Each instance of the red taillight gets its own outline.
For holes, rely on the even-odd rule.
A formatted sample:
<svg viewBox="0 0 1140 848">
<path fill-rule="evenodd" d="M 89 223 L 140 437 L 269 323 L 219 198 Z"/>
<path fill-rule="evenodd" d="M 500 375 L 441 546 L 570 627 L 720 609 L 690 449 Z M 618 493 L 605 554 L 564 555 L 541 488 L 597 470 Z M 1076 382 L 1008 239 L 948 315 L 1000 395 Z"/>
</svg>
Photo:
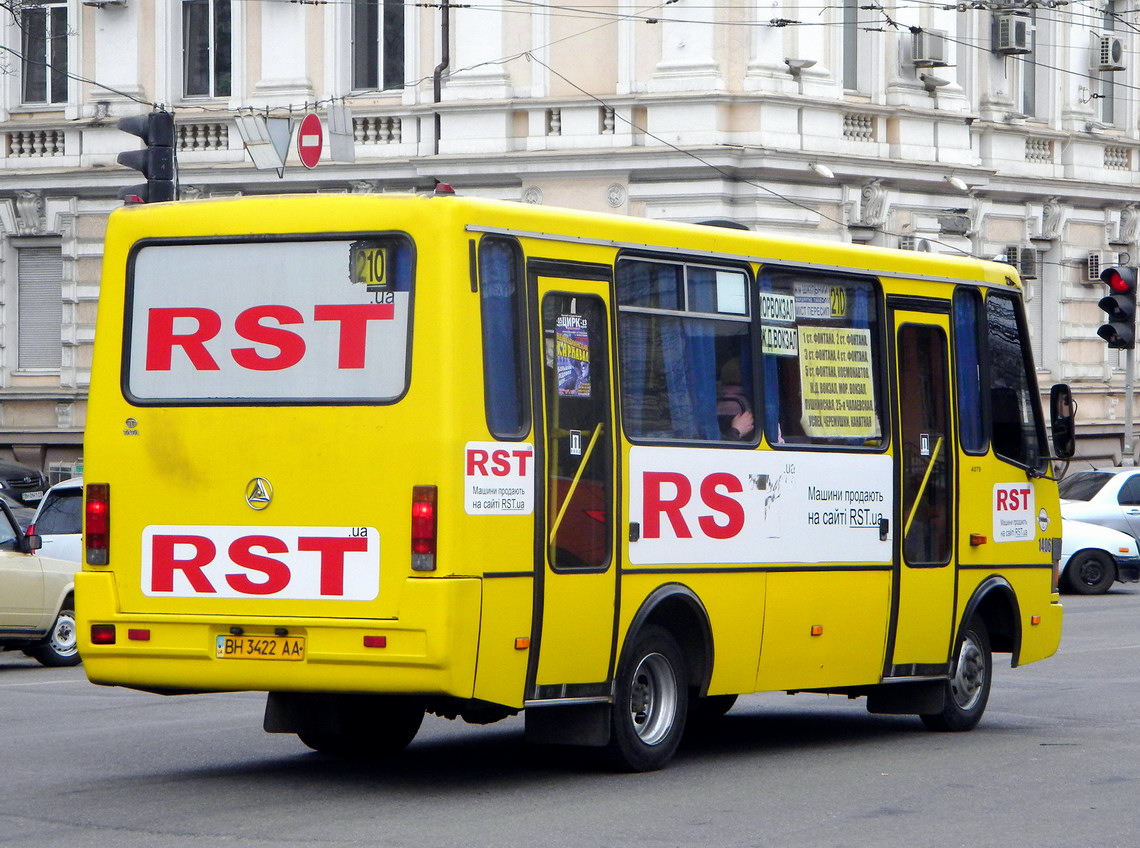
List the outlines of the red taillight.
<svg viewBox="0 0 1140 848">
<path fill-rule="evenodd" d="M 85 516 L 85 561 L 91 565 L 106 565 L 109 561 L 109 485 L 101 483 L 90 483 L 86 485 Z"/>
<path fill-rule="evenodd" d="M 412 504 L 411 539 L 412 569 L 418 571 L 435 571 L 435 563 L 437 532 L 436 507 L 437 503 L 437 486 L 414 486 Z"/>
<path fill-rule="evenodd" d="M 114 624 L 93 624 L 91 627 L 91 644 L 104 645 L 116 644 L 116 629 Z"/>
</svg>

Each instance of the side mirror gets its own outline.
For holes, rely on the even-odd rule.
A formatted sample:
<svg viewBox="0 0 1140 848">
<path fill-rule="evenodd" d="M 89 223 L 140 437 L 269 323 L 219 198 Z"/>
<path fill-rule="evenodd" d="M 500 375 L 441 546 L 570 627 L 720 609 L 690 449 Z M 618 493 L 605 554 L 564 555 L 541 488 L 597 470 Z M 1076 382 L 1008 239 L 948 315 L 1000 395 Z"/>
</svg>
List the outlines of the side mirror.
<svg viewBox="0 0 1140 848">
<path fill-rule="evenodd" d="M 42 537 L 37 534 L 18 536 L 19 550 L 24 553 L 30 554 L 42 548 Z"/>
<path fill-rule="evenodd" d="M 1076 405 L 1068 384 L 1060 383 L 1052 386 L 1050 394 L 1051 422 L 1051 431 L 1055 457 L 1064 460 L 1071 459 L 1075 452 L 1075 419 Z"/>
</svg>

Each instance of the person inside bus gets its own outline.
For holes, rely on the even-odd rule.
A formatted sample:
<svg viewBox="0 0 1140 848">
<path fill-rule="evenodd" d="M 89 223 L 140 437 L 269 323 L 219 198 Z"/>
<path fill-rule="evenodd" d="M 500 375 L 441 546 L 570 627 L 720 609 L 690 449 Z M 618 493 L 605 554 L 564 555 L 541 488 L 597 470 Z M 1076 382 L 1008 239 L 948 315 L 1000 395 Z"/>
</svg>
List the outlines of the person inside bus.
<svg viewBox="0 0 1140 848">
<path fill-rule="evenodd" d="M 726 441 L 745 441 L 752 438 L 755 428 L 755 423 L 750 400 L 741 381 L 739 360 L 734 358 L 727 361 L 721 369 L 721 379 L 718 387 L 717 408 L 717 417 L 722 436 Z"/>
</svg>

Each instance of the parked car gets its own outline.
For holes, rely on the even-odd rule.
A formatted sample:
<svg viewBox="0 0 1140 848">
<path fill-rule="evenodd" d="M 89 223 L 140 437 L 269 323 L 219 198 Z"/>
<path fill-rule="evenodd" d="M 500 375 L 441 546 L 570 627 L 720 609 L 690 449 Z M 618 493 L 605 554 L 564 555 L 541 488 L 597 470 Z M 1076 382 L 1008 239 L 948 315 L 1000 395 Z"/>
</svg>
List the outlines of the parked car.
<svg viewBox="0 0 1140 848">
<path fill-rule="evenodd" d="M 1112 528 L 1140 538 L 1140 468 L 1126 468 L 1082 471 L 1067 476 L 1060 483 L 1061 513 L 1064 518 L 1077 520 Z"/>
<path fill-rule="evenodd" d="M 26 532 L 40 537 L 42 541 L 41 555 L 81 563 L 82 555 L 83 478 L 72 478 L 53 485 L 41 501 Z"/>
<path fill-rule="evenodd" d="M 31 523 L 36 513 L 36 506 L 26 506 L 7 495 L 0 493 L 0 501 L 8 505 L 13 515 L 21 529 L 27 528 Z"/>
<path fill-rule="evenodd" d="M 1078 594 L 1104 594 L 1114 582 L 1140 582 L 1140 547 L 1134 537 L 1114 529 L 1063 517 L 1062 522 L 1062 552 L 1059 564 L 1061 586 Z"/>
<path fill-rule="evenodd" d="M 79 663 L 74 605 L 74 575 L 81 565 L 76 561 L 66 561 L 38 555 L 39 536 L 22 533 L 7 504 L 0 504 L 0 650 L 18 649 L 47 666 L 71 666 Z"/>
<path fill-rule="evenodd" d="M 48 487 L 48 481 L 46 475 L 41 471 L 26 465 L 13 462 L 0 462 L 0 493 L 11 498 L 21 505 L 35 507 L 42 498 Z"/>
</svg>

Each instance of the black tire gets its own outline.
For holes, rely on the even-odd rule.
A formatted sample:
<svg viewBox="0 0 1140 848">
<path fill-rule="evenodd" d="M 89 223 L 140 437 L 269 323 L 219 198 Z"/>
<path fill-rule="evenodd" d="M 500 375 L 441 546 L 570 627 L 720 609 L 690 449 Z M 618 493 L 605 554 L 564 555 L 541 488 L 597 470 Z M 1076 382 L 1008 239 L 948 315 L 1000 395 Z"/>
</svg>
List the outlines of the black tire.
<svg viewBox="0 0 1140 848">
<path fill-rule="evenodd" d="M 615 685 L 615 697 L 611 712 L 611 738 L 606 750 L 612 762 L 623 770 L 640 772 L 656 770 L 665 766 L 673 756 L 682 737 L 688 710 L 687 679 L 684 656 L 677 641 L 669 631 L 657 625 L 645 626 L 624 651 Z"/>
<path fill-rule="evenodd" d="M 1116 564 L 1106 552 L 1095 550 L 1083 550 L 1071 557 L 1065 568 L 1065 580 L 1069 589 L 1075 593 L 1084 595 L 1105 594 L 1116 579 Z"/>
<path fill-rule="evenodd" d="M 78 651 L 75 612 L 66 604 L 58 613 L 50 631 L 43 641 L 31 647 L 26 653 L 47 667 L 69 667 L 78 665 L 81 661 Z"/>
<path fill-rule="evenodd" d="M 374 700 L 368 699 L 368 709 L 349 709 L 340 714 L 336 729 L 299 731 L 297 735 L 301 742 L 313 750 L 323 754 L 346 757 L 374 759 L 392 756 L 404 750 L 416 736 L 426 713 L 422 706 L 408 702 L 395 702 L 378 706 Z"/>
<path fill-rule="evenodd" d="M 941 712 L 919 716 L 929 730 L 947 732 L 959 732 L 971 730 L 978 724 L 986 708 L 992 680 L 992 653 L 985 623 L 975 617 L 965 628 L 959 640 L 952 666 L 950 678 L 945 682 L 945 702 Z"/>
</svg>

